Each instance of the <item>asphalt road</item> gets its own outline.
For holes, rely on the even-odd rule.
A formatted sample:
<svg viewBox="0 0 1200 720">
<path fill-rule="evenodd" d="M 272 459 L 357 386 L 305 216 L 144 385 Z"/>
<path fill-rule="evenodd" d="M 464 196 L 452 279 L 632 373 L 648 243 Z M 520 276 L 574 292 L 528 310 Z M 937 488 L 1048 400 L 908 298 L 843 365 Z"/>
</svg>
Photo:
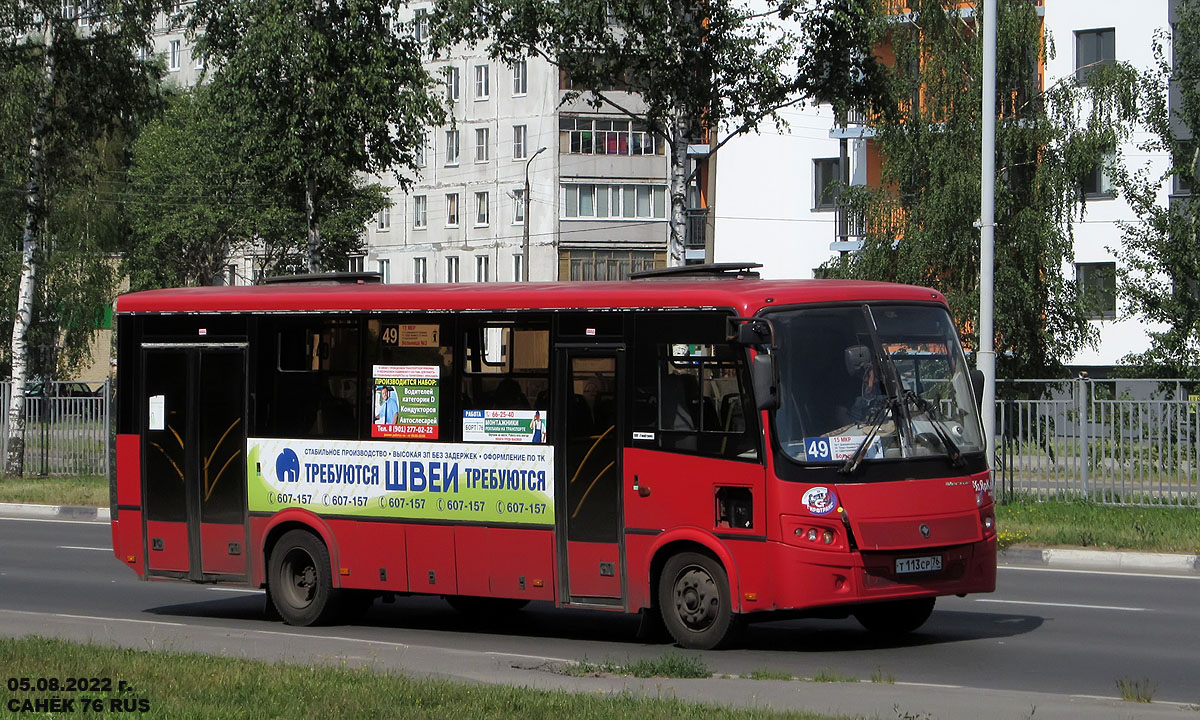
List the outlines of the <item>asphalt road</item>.
<svg viewBox="0 0 1200 720">
<path fill-rule="evenodd" d="M 862 630 L 853 620 L 791 620 L 752 625 L 739 648 L 700 654 L 713 673 L 746 676 L 756 671 L 775 671 L 802 678 L 831 673 L 864 681 L 860 686 L 824 687 L 819 701 L 796 703 L 820 710 L 863 711 L 857 704 L 837 697 L 875 693 L 886 717 L 895 716 L 889 694 L 912 704 L 908 712 L 926 712 L 935 694 L 986 690 L 1015 703 L 1033 702 L 1046 709 L 1061 699 L 1067 708 L 1095 698 L 1119 698 L 1118 680 L 1126 678 L 1153 682 L 1157 710 L 1177 702 L 1174 711 L 1197 717 L 1189 705 L 1200 705 L 1200 576 L 1002 567 L 996 594 L 939 600 L 932 618 L 920 631 L 902 642 L 883 642 Z M 0 635 L 43 634 L 127 644 L 317 662 L 333 659 L 473 680 L 501 680 L 542 687 L 560 687 L 566 679 L 543 670 L 548 660 L 626 661 L 676 651 L 668 644 L 648 645 L 635 640 L 636 619 L 611 613 L 559 610 L 537 603 L 500 624 L 483 625 L 462 617 L 437 598 L 400 598 L 393 604 L 377 603 L 357 625 L 297 629 L 264 619 L 262 592 L 178 583 L 141 583 L 111 555 L 108 524 L 0 518 Z M 1114 717 L 1149 717 L 1150 707 L 1097 700 L 1116 709 Z M 692 694 L 699 699 L 725 699 L 708 684 Z M 725 691 L 733 703 L 742 691 L 732 684 Z M 762 697 L 761 685 L 749 696 Z"/>
</svg>

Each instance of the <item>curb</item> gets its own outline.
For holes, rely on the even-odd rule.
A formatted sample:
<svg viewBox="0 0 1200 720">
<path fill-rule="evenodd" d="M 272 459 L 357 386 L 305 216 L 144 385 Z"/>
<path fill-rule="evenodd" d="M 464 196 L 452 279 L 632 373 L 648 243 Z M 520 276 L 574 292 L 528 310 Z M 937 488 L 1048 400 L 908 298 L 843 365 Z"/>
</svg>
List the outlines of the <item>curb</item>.
<svg viewBox="0 0 1200 720">
<path fill-rule="evenodd" d="M 46 505 L 11 503 L 0 503 L 0 516 L 103 522 L 110 522 L 110 509 L 106 507 L 99 508 L 91 507 Z"/>
<path fill-rule="evenodd" d="M 1002 564 L 1027 565 L 1040 565 L 1059 568 L 1158 571 L 1200 574 L 1200 556 L 1195 555 L 1078 549 L 1072 548 L 1039 548 L 1013 547 L 1000 552 L 999 559 Z"/>
</svg>

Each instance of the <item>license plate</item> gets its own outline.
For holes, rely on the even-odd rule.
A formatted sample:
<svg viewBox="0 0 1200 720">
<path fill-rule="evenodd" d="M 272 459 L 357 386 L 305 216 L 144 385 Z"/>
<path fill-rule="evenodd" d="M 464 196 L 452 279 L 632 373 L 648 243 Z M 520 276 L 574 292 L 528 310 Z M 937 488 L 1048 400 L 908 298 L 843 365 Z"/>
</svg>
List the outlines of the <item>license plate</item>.
<svg viewBox="0 0 1200 720">
<path fill-rule="evenodd" d="M 896 574 L 940 571 L 942 568 L 942 556 L 925 556 L 927 557 L 903 558 L 896 559 Z"/>
</svg>

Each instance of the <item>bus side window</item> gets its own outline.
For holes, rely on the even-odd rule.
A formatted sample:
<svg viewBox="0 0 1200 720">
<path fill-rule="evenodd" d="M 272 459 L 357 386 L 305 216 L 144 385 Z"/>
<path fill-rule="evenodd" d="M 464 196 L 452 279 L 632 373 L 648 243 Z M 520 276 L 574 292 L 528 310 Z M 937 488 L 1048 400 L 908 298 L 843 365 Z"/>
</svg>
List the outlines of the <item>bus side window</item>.
<svg viewBox="0 0 1200 720">
<path fill-rule="evenodd" d="M 483 320 L 467 325 L 463 330 L 463 366 L 461 395 L 464 399 L 463 410 L 487 411 L 497 410 L 537 411 L 543 421 L 550 410 L 549 383 L 549 324 L 548 319 L 518 320 Z"/>
<path fill-rule="evenodd" d="M 724 344 L 674 344 L 659 345 L 658 421 L 656 431 L 663 449 L 725 457 L 757 458 L 757 439 L 749 431 L 744 413 L 747 385 L 744 381 L 744 365 L 740 349 Z"/>
<path fill-rule="evenodd" d="M 274 350 L 268 354 L 270 365 L 260 364 L 259 390 L 261 410 L 257 417 L 258 431 L 266 437 L 357 439 L 359 410 L 358 391 L 359 321 L 332 320 L 324 322 L 280 320 L 264 330 L 274 339 Z"/>
</svg>

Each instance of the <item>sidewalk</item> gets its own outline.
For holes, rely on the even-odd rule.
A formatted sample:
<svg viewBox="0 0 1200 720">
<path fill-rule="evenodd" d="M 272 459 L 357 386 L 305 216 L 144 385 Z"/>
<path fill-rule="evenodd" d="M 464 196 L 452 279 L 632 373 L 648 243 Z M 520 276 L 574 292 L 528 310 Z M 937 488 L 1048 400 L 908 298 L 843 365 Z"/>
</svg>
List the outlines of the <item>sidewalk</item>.
<svg viewBox="0 0 1200 720">
<path fill-rule="evenodd" d="M 1041 566 L 1070 569 L 1200 574 L 1200 556 L 1195 555 L 1101 550 L 1078 548 L 1039 548 L 1016 546 L 999 552 L 1000 565 Z M 83 521 L 110 522 L 110 508 L 0 503 L 0 516 Z"/>
</svg>

